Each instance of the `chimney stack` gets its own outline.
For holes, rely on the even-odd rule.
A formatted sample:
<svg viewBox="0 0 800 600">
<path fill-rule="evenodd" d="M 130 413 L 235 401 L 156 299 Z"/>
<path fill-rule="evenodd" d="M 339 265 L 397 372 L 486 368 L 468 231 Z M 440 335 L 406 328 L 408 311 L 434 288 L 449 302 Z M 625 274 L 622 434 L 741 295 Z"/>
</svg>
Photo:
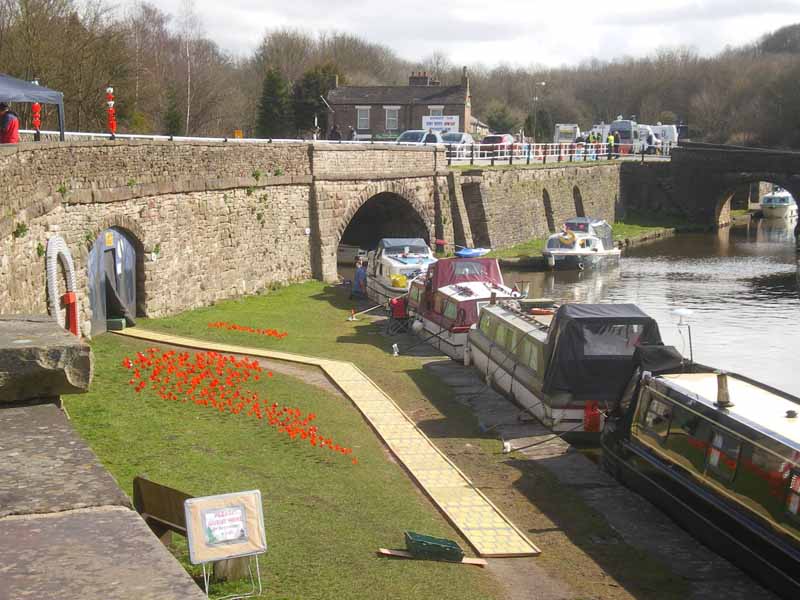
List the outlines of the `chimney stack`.
<svg viewBox="0 0 800 600">
<path fill-rule="evenodd" d="M 409 86 L 429 86 L 431 83 L 431 78 L 428 72 L 421 71 L 419 72 L 412 72 L 409 78 Z"/>
<path fill-rule="evenodd" d="M 728 388 L 728 382 L 727 373 L 723 371 L 716 371 L 717 379 L 717 398 L 716 405 L 721 408 L 729 408 L 733 405 L 730 399 Z"/>
</svg>

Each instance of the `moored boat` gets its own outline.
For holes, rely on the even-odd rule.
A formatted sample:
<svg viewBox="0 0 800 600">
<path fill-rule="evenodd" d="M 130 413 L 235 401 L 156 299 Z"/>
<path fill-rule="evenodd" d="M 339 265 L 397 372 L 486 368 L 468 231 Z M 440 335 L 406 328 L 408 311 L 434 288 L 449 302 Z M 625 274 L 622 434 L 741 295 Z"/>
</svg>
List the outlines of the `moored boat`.
<svg viewBox="0 0 800 600">
<path fill-rule="evenodd" d="M 633 304 L 564 304 L 556 311 L 537 308 L 522 311 L 518 302 L 501 302 L 482 309 L 478 326 L 469 331 L 465 363 L 473 363 L 492 384 L 554 431 L 598 438 L 607 411 L 616 404 L 634 369 L 633 353 L 641 344 L 661 344 L 657 323 Z"/>
<path fill-rule="evenodd" d="M 337 248 L 337 263 L 351 265 L 355 264 L 356 259 L 366 259 L 367 255 L 367 251 L 363 250 L 359 246 L 341 243 Z"/>
<path fill-rule="evenodd" d="M 489 304 L 492 299 L 509 299 L 521 296 L 518 292 L 506 286 L 496 259 L 480 258 L 448 258 L 430 265 L 426 274 L 412 282 L 409 292 L 409 308 L 415 315 L 414 331 L 429 343 L 456 360 L 463 360 L 468 330 L 477 322 L 481 309 Z"/>
<path fill-rule="evenodd" d="M 377 249 L 367 254 L 367 296 L 376 303 L 385 304 L 391 299 L 408 293 L 410 284 L 413 279 L 425 273 L 429 265 L 436 262 L 435 256 L 424 240 L 417 238 L 385 238 L 380 240 Z"/>
<path fill-rule="evenodd" d="M 760 202 L 762 213 L 765 218 L 784 219 L 794 218 L 798 216 L 798 208 L 795 200 L 791 194 L 785 190 L 779 189 L 762 197 Z"/>
<path fill-rule="evenodd" d="M 614 247 L 611 227 L 606 221 L 584 217 L 576 217 L 566 221 L 562 231 L 549 237 L 542 252 L 549 268 L 579 270 L 594 268 L 601 266 L 618 264 L 621 253 L 619 249 Z"/>
<path fill-rule="evenodd" d="M 607 419 L 601 440 L 604 466 L 620 480 L 654 502 L 691 533 L 786 598 L 800 598 L 800 411 L 800 399 L 738 375 L 716 373 L 700 365 L 687 364 L 677 352 L 665 347 L 639 351 L 639 366 L 619 403 Z"/>
</svg>

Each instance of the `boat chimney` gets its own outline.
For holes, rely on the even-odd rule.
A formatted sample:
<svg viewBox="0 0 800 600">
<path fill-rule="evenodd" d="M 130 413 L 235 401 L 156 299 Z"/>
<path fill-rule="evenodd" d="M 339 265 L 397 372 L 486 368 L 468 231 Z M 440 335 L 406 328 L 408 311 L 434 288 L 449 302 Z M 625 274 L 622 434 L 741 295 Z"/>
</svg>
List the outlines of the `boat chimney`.
<svg viewBox="0 0 800 600">
<path fill-rule="evenodd" d="M 496 303 L 497 296 L 496 292 L 492 292 L 490 296 L 490 305 L 495 305 Z"/>
<path fill-rule="evenodd" d="M 797 411 L 793 410 L 787 410 L 786 413 L 786 418 L 793 419 L 797 418 L 798 414 Z"/>
<path fill-rule="evenodd" d="M 717 379 L 717 398 L 716 405 L 721 408 L 729 408 L 733 405 L 730 399 L 728 388 L 728 380 L 727 373 L 723 371 L 716 371 Z"/>
</svg>

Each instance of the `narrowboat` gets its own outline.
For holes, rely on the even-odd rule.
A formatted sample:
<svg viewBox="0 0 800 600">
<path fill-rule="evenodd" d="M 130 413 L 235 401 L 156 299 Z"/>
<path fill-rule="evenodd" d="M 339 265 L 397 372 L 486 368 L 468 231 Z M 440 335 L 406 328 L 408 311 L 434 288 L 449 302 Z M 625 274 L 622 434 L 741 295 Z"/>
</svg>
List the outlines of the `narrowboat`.
<svg viewBox="0 0 800 600">
<path fill-rule="evenodd" d="M 519 302 L 502 302 L 482 308 L 478 326 L 469 331 L 465 364 L 472 364 L 484 374 L 487 380 L 552 430 L 569 434 L 574 437 L 598 440 L 604 421 L 604 416 L 616 403 L 634 371 L 633 353 L 641 344 L 661 344 L 660 332 L 656 321 L 632 304 L 564 304 L 555 311 L 538 308 L 532 309 L 535 314 L 521 309 Z"/>
<path fill-rule="evenodd" d="M 520 297 L 519 292 L 505 285 L 497 260 L 485 258 L 448 258 L 429 265 L 427 273 L 422 277 L 416 278 L 411 284 L 408 303 L 409 309 L 416 316 L 411 330 L 435 347 L 455 360 L 463 360 L 467 334 L 471 326 L 477 322 L 481 309 L 489 304 L 492 299 L 509 299 Z"/>
<path fill-rule="evenodd" d="M 779 189 L 762 197 L 760 203 L 763 216 L 768 219 L 792 219 L 798 217 L 798 209 L 796 201 L 790 193 L 783 189 Z"/>
<path fill-rule="evenodd" d="M 427 243 L 422 238 L 385 238 L 380 240 L 376 249 L 367 254 L 367 296 L 373 301 L 379 304 L 385 304 L 391 299 L 408 293 L 410 284 L 413 279 L 425 273 L 429 265 L 437 260 Z"/>
<path fill-rule="evenodd" d="M 561 232 L 549 236 L 542 253 L 550 269 L 580 270 L 617 265 L 620 259 L 621 251 L 613 245 L 612 227 L 604 220 L 592 219 L 584 217 L 576 217 L 566 221 Z"/>
<path fill-rule="evenodd" d="M 618 405 L 607 418 L 601 440 L 603 465 L 617 478 L 651 500 L 695 536 L 785 598 L 800 598 L 800 399 L 739 375 L 721 373 L 684 361 L 678 352 L 669 347 L 654 347 L 637 350 L 637 368 Z"/>
</svg>

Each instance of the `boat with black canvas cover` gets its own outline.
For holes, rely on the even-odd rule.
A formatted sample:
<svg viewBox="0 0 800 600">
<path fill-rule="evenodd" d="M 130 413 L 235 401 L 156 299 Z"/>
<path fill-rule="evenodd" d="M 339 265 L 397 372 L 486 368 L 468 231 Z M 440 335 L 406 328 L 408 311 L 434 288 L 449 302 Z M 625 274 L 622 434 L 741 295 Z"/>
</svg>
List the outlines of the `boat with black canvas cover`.
<svg viewBox="0 0 800 600">
<path fill-rule="evenodd" d="M 638 348 L 634 373 L 622 397 L 607 418 L 601 440 L 603 465 L 616 477 L 654 502 L 694 535 L 787 599 L 800 597 L 800 405 L 800 399 L 740 375 L 720 373 L 687 361 L 670 346 Z"/>
<path fill-rule="evenodd" d="M 525 302 L 509 301 L 483 307 L 478 326 L 469 331 L 465 363 L 471 363 L 485 375 L 486 379 L 553 431 L 598 438 L 603 425 L 604 416 L 617 402 L 634 369 L 633 355 L 637 347 L 644 344 L 662 344 L 657 323 L 633 304 L 564 304 L 556 311 L 539 308 L 524 309 Z"/>
</svg>

